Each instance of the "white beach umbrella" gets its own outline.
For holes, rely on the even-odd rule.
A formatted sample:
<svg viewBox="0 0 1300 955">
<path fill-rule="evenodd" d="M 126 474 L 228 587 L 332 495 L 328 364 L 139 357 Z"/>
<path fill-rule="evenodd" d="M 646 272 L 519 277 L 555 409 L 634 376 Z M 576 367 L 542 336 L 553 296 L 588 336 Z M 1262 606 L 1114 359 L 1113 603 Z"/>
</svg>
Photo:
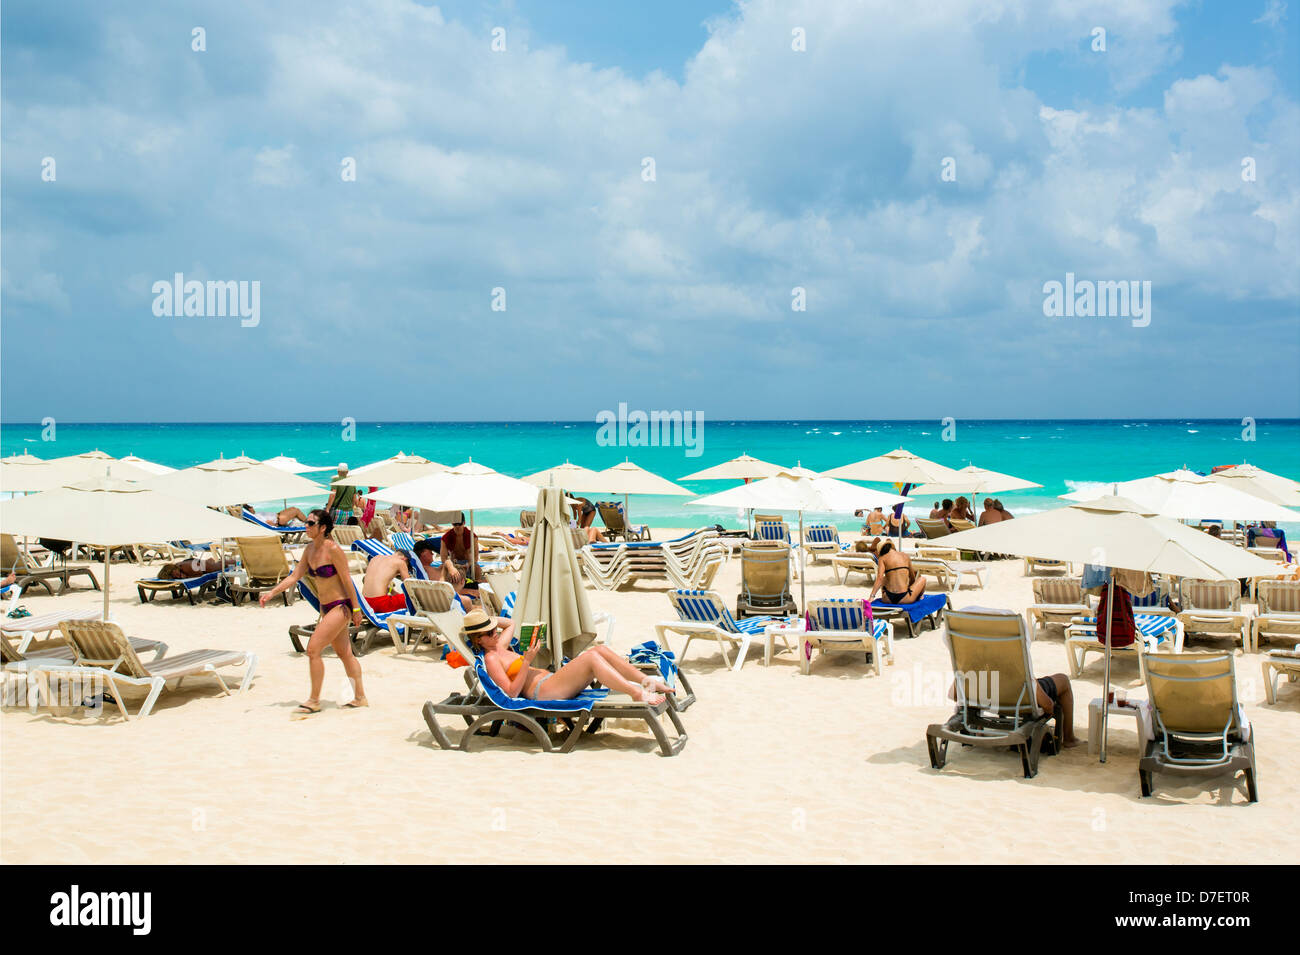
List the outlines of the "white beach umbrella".
<svg viewBox="0 0 1300 955">
<path fill-rule="evenodd" d="M 783 472 L 775 476 L 706 496 L 687 503 L 694 506 L 761 508 L 770 510 L 798 512 L 801 542 L 803 537 L 803 515 L 805 511 L 825 513 L 839 512 L 848 513 L 870 507 L 891 507 L 905 502 L 907 498 L 824 477 L 816 478 L 801 477 Z M 803 551 L 800 547 L 801 567 L 801 606 L 805 605 L 805 575 L 803 571 Z"/>
<path fill-rule="evenodd" d="M 455 466 L 450 470 L 463 474 L 476 474 L 478 475 L 496 473 L 493 469 L 475 462 L 470 458 L 461 464 Z"/>
<path fill-rule="evenodd" d="M 44 459 L 33 455 L 29 452 L 25 450 L 21 453 L 0 458 L 0 463 L 11 464 L 29 464 L 44 463 Z"/>
<path fill-rule="evenodd" d="M 29 492 L 40 491 L 110 475 L 118 480 L 143 481 L 156 477 L 152 473 L 135 465 L 102 456 L 67 456 L 39 463 L 10 463 L 0 464 L 0 489 L 11 492 L 25 491 Z"/>
<path fill-rule="evenodd" d="M 576 492 L 587 490 L 587 485 L 598 476 L 598 472 L 572 463 L 566 460 L 563 464 L 525 476 L 522 480 L 539 487 L 553 486 L 560 487 Z"/>
<path fill-rule="evenodd" d="M 122 463 L 126 463 L 155 475 L 171 473 L 178 469 L 144 459 L 133 454 L 120 459 Z"/>
<path fill-rule="evenodd" d="M 330 484 L 337 486 L 370 487 L 383 487 L 401 483 L 432 474 L 444 472 L 448 470 L 445 466 L 418 455 L 408 455 L 399 452 L 397 455 L 350 471 L 348 475 L 335 478 Z"/>
<path fill-rule="evenodd" d="M 451 471 L 430 474 L 382 489 L 369 495 L 375 500 L 434 511 L 464 510 L 470 512 L 470 524 L 472 530 L 475 509 L 526 507 L 536 502 L 538 491 L 537 487 L 524 481 L 494 472 L 483 474 L 468 474 Z"/>
<path fill-rule="evenodd" d="M 785 470 L 778 465 L 763 461 L 745 453 L 730 460 L 693 473 L 680 478 L 680 480 L 742 480 L 746 481 L 771 477 Z"/>
<path fill-rule="evenodd" d="M 974 503 L 973 496 L 983 494 L 994 494 L 1008 491 L 1042 487 L 1041 484 L 973 465 L 969 465 L 956 471 L 962 477 L 954 483 L 939 482 L 923 484 L 911 490 L 916 497 L 922 497 L 972 494 L 972 507 Z"/>
<path fill-rule="evenodd" d="M 1211 480 L 1226 486 L 1250 493 L 1275 503 L 1290 507 L 1300 507 L 1300 483 L 1280 475 L 1274 474 L 1249 464 L 1245 464 L 1217 472 L 1209 476 Z"/>
<path fill-rule="evenodd" d="M 671 495 L 690 496 L 694 493 L 670 481 L 644 469 L 629 460 L 598 472 L 597 486 L 589 489 L 593 491 L 602 491 L 622 496 L 624 500 L 624 511 L 627 512 L 627 500 L 630 495 Z"/>
<path fill-rule="evenodd" d="M 265 465 L 293 474 L 298 474 L 334 470 L 334 465 L 310 466 L 305 464 L 290 456 L 280 455 L 261 462 Z"/>
<path fill-rule="evenodd" d="M 582 581 L 581 570 L 574 550 L 562 492 L 555 487 L 543 487 L 536 494 L 536 521 L 521 571 L 513 617 L 519 622 L 546 622 L 549 641 L 542 664 L 556 670 L 566 656 L 573 659 L 595 639 L 595 622 Z"/>
<path fill-rule="evenodd" d="M 803 467 L 800 459 L 793 468 L 783 469 L 788 473 L 798 477 L 816 478 L 821 476 L 819 473 L 809 468 Z"/>
<path fill-rule="evenodd" d="M 1210 518 L 1240 520 L 1300 521 L 1300 513 L 1185 469 L 1114 484 L 1114 494 L 1133 501 L 1140 507 L 1160 516 L 1178 519 L 1193 519 Z M 1088 491 L 1076 491 L 1060 497 L 1065 500 L 1084 501 L 1096 495 Z"/>
<path fill-rule="evenodd" d="M 179 499 L 135 483 L 109 477 L 82 481 L 26 497 L 0 502 L 0 524 L 7 533 L 80 541 L 104 547 L 103 589 L 104 619 L 109 619 L 109 551 L 112 547 L 150 541 L 190 540 L 203 541 L 252 536 L 275 536 L 275 533 L 194 503 Z"/>
<path fill-rule="evenodd" d="M 1125 498 L 1111 496 L 955 533 L 943 539 L 955 548 L 1085 563 L 1135 571 L 1216 580 L 1275 575 L 1277 565 L 1170 518 L 1158 516 Z M 1110 682 L 1110 613 L 1097 623 L 1106 647 L 1106 666 L 1103 699 L 1108 697 Z M 1106 759 L 1107 708 L 1103 708 L 1101 759 Z M 1113 606 L 1113 577 L 1107 604 Z"/>
<path fill-rule="evenodd" d="M 918 456 L 907 450 L 900 448 L 883 455 L 827 470 L 824 476 L 838 479 L 888 483 L 902 485 L 905 492 L 909 491 L 908 485 L 931 483 L 952 483 L 960 481 L 960 473 L 956 470 Z M 899 524 L 899 546 L 901 551 L 902 523 L 900 519 Z"/>
<path fill-rule="evenodd" d="M 217 507 L 281 499 L 315 496 L 325 493 L 325 488 L 298 475 L 290 474 L 262 464 L 249 465 L 222 458 L 153 478 L 141 483 L 162 493 L 198 504 Z"/>
</svg>

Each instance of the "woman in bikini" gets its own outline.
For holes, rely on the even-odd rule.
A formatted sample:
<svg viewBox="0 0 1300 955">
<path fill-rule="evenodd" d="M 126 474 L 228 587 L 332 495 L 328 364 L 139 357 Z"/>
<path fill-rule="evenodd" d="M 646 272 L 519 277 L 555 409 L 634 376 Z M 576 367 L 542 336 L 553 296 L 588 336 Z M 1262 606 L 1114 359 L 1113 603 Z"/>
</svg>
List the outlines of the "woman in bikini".
<svg viewBox="0 0 1300 955">
<path fill-rule="evenodd" d="M 353 653 L 349 633 L 349 622 L 362 623 L 361 609 L 356 604 L 355 592 L 345 552 L 329 537 L 334 523 L 324 509 L 310 511 L 305 524 L 309 542 L 291 575 L 258 598 L 261 606 L 299 582 L 305 573 L 313 578 L 320 606 L 320 618 L 305 651 L 309 662 L 311 694 L 294 713 L 301 718 L 318 713 L 325 668 L 321 655 L 326 646 L 333 646 L 354 689 L 354 699 L 344 708 L 359 708 L 369 705 L 363 688 L 361 667 Z"/>
<path fill-rule="evenodd" d="M 482 655 L 489 677 L 511 697 L 541 700 L 568 699 L 575 697 L 594 680 L 614 691 L 627 694 L 635 700 L 655 705 L 663 701 L 664 694 L 675 692 L 660 679 L 646 675 L 607 646 L 592 646 L 555 672 L 531 666 L 541 646 L 535 641 L 522 655 L 509 649 L 514 625 L 509 621 L 489 616 L 478 607 L 466 614 L 463 625 L 474 651 Z"/>
<path fill-rule="evenodd" d="M 916 573 L 907 555 L 895 549 L 889 540 L 882 543 L 877 540 L 872 542 L 871 551 L 875 555 L 878 568 L 875 583 L 868 599 L 873 600 L 878 592 L 882 592 L 886 601 L 895 605 L 915 602 L 925 593 L 926 579 Z"/>
</svg>

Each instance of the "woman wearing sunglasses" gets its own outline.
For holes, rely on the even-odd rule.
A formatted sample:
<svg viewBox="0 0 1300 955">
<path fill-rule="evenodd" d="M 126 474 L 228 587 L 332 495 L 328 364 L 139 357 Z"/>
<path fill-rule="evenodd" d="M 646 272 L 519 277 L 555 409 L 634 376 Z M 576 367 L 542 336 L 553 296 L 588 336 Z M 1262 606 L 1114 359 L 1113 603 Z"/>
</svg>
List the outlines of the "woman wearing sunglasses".
<svg viewBox="0 0 1300 955">
<path fill-rule="evenodd" d="M 352 650 L 349 629 L 349 622 L 363 623 L 345 552 L 330 537 L 334 524 L 326 510 L 317 509 L 310 512 L 305 524 L 309 542 L 295 568 L 289 576 L 259 598 L 261 606 L 299 582 L 305 574 L 313 578 L 320 607 L 320 619 L 312 634 L 305 652 L 309 661 L 311 695 L 295 710 L 295 716 L 303 718 L 320 712 L 320 697 L 324 676 L 323 649 L 333 646 L 354 689 L 354 698 L 344 708 L 359 708 L 369 705 L 363 688 L 361 668 Z"/>
</svg>

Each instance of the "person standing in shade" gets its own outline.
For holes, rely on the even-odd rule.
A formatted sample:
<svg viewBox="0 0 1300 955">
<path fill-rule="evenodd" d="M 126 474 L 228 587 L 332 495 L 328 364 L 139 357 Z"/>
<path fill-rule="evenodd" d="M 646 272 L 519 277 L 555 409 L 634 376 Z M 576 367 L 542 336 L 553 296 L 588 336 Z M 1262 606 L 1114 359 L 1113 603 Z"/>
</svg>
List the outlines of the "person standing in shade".
<svg viewBox="0 0 1300 955">
<path fill-rule="evenodd" d="M 334 484 L 324 509 L 330 513 L 332 527 L 347 524 L 353 516 L 357 488 L 349 484 Z M 337 471 L 337 479 L 343 479 L 348 475 L 349 469 L 347 463 L 339 463 Z"/>
</svg>

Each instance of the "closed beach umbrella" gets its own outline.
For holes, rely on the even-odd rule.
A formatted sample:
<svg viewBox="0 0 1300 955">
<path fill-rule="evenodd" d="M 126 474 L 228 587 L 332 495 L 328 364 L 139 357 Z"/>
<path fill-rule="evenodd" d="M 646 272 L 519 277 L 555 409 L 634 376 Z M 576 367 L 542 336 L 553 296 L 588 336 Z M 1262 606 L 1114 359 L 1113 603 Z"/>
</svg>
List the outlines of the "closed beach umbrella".
<svg viewBox="0 0 1300 955">
<path fill-rule="evenodd" d="M 1182 469 L 1145 478 L 1119 483 L 1114 486 L 1114 494 L 1133 501 L 1141 507 L 1161 516 L 1178 519 L 1212 518 L 1238 520 L 1300 521 L 1300 513 L 1186 469 Z M 1067 500 L 1080 501 L 1093 496 L 1089 491 L 1077 491 L 1060 497 Z"/>
<path fill-rule="evenodd" d="M 144 483 L 149 487 L 162 493 L 198 504 L 217 507 L 281 499 L 320 496 L 326 489 L 305 478 L 261 464 L 249 465 L 222 458 L 168 474 L 154 477 Z"/>
<path fill-rule="evenodd" d="M 258 528 L 244 521 L 191 502 L 178 499 L 136 483 L 100 477 L 45 491 L 32 496 L 0 502 L 0 524 L 7 533 L 82 541 L 106 548 L 103 575 L 104 617 L 108 618 L 109 586 L 109 548 L 146 541 L 194 540 L 204 541 L 245 536 L 275 536 L 275 532 Z"/>
<path fill-rule="evenodd" d="M 330 484 L 338 486 L 369 487 L 384 487 L 409 481 L 432 474 L 444 472 L 448 470 L 445 466 L 418 455 L 407 455 L 400 452 L 393 457 L 352 470 L 348 475 L 335 478 Z"/>
<path fill-rule="evenodd" d="M 746 454 L 685 476 L 679 480 L 742 480 L 746 481 L 771 477 L 781 473 L 784 469 L 777 465 L 769 463 Z"/>
<path fill-rule="evenodd" d="M 803 512 L 840 512 L 851 513 L 861 508 L 892 507 L 903 503 L 908 499 L 826 477 L 806 478 L 783 472 L 775 476 L 706 496 L 687 503 L 696 506 L 762 508 L 771 510 L 799 512 L 800 540 L 803 536 Z M 805 574 L 800 573 L 801 606 L 805 605 Z M 800 547 L 801 569 L 803 565 L 803 551 Z"/>
<path fill-rule="evenodd" d="M 536 495 L 537 518 L 520 575 L 513 618 L 520 623 L 545 622 L 550 646 L 538 656 L 551 670 L 558 669 L 564 657 L 573 658 L 595 639 L 595 625 L 571 537 L 563 493 L 558 488 L 544 487 Z"/>
<path fill-rule="evenodd" d="M 121 463 L 126 463 L 155 475 L 171 473 L 178 469 L 158 463 L 146 460 L 134 455 L 129 455 L 121 459 Z"/>
<path fill-rule="evenodd" d="M 588 490 L 591 482 L 597 478 L 598 472 L 572 463 L 566 460 L 563 464 L 526 476 L 522 480 L 539 487 L 553 486 L 566 488 L 571 491 L 580 492 Z"/>
<path fill-rule="evenodd" d="M 1276 565 L 1168 517 L 1158 516 L 1123 497 L 1106 496 L 1094 500 L 955 533 L 943 540 L 956 548 L 1102 565 L 1113 568 L 1202 579 L 1223 580 L 1276 574 Z M 1106 664 L 1103 700 L 1108 697 L 1110 682 L 1110 613 L 1097 622 L 1106 646 Z M 1103 707 L 1101 761 L 1106 759 L 1107 707 Z M 1113 577 L 1109 585 L 1113 599 Z"/>
<path fill-rule="evenodd" d="M 306 473 L 333 470 L 334 465 L 314 466 L 306 465 L 293 457 L 281 455 L 261 462 L 265 465 L 293 474 L 302 474 Z"/>
<path fill-rule="evenodd" d="M 993 494 L 1009 491 L 1043 487 L 1041 484 L 973 465 L 969 465 L 957 470 L 962 477 L 954 483 L 927 483 L 913 489 L 913 493 L 919 497 L 973 494 L 971 496 Z"/>
<path fill-rule="evenodd" d="M 1211 474 L 1210 479 L 1225 486 L 1237 489 L 1288 507 L 1300 507 L 1300 483 L 1280 475 L 1274 474 L 1249 464 L 1244 464 Z"/>
</svg>

